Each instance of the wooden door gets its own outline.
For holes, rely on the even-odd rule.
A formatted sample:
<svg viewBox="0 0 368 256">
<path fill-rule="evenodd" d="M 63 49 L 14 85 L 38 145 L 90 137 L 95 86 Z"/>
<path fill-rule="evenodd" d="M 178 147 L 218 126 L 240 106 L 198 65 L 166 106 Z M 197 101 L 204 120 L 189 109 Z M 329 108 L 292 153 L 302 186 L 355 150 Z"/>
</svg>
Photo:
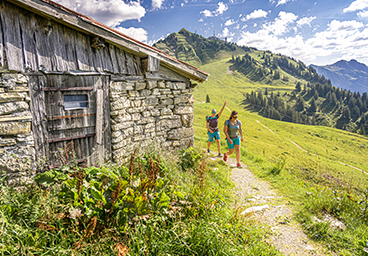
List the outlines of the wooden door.
<svg viewBox="0 0 368 256">
<path fill-rule="evenodd" d="M 43 76 L 31 76 L 30 80 L 31 104 L 31 108 L 33 116 L 33 129 L 35 140 L 36 154 L 38 159 L 44 159 L 51 168 L 65 164 L 72 161 L 76 161 L 80 164 L 88 165 L 93 165 L 100 161 L 108 159 L 111 153 L 111 135 L 108 86 L 108 77 L 99 75 L 94 76 L 70 75 L 45 75 Z"/>
</svg>

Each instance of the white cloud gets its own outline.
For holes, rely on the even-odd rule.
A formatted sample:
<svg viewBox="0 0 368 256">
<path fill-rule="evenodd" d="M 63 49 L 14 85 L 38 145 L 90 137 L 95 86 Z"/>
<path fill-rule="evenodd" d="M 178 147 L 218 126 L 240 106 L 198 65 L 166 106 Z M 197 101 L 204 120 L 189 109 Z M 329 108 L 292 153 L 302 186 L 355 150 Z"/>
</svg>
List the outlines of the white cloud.
<svg viewBox="0 0 368 256">
<path fill-rule="evenodd" d="M 362 10 L 368 7 L 368 0 L 357 0 L 353 2 L 352 2 L 349 7 L 348 7 L 344 9 L 343 10 L 344 13 L 349 12 L 353 12 L 358 10 Z"/>
<path fill-rule="evenodd" d="M 159 9 L 161 8 L 164 1 L 165 0 L 152 0 L 152 7 L 155 9 Z"/>
<path fill-rule="evenodd" d="M 223 29 L 222 33 L 217 36 L 221 37 L 232 37 L 236 34 L 235 33 L 231 33 L 227 27 Z"/>
<path fill-rule="evenodd" d="M 364 18 L 368 17 L 368 11 L 361 11 L 363 12 L 359 12 L 358 15 L 359 17 L 363 17 Z"/>
<path fill-rule="evenodd" d="M 269 50 L 273 52 L 295 57 L 296 59 L 300 59 L 308 63 L 312 63 L 320 58 L 334 56 L 339 59 L 356 59 L 365 62 L 368 58 L 368 52 L 364 50 L 368 47 L 368 28 L 362 23 L 354 20 L 340 22 L 342 21 L 333 20 L 328 25 L 326 30 L 319 32 L 308 38 L 299 35 L 284 37 L 279 33 L 273 33 L 276 31 L 264 27 L 256 32 L 252 33 L 248 31 L 243 31 L 240 39 L 237 43 L 241 45 L 252 46 L 262 50 Z M 271 24 L 276 24 L 276 21 Z"/>
<path fill-rule="evenodd" d="M 226 11 L 228 10 L 228 5 L 224 4 L 223 2 L 219 2 L 218 5 L 218 6 L 216 10 L 211 12 L 212 11 L 206 10 L 199 12 L 202 13 L 206 16 L 204 17 L 209 17 L 218 16 L 222 14 Z"/>
<path fill-rule="evenodd" d="M 241 20 L 244 21 L 252 19 L 261 18 L 267 17 L 267 12 L 261 9 L 257 9 L 259 10 L 256 10 L 242 18 Z"/>
<path fill-rule="evenodd" d="M 128 20 L 135 19 L 140 20 L 146 13 L 145 9 L 141 5 L 139 1 L 133 1 L 125 2 L 122 0 L 55 0 L 59 3 L 71 9 L 86 15 L 90 16 L 95 19 L 109 26 L 113 27 L 118 25 L 122 22 Z"/>
<path fill-rule="evenodd" d="M 147 31 L 142 28 L 136 28 L 132 27 L 128 28 L 118 27 L 113 28 L 133 38 L 142 42 L 147 42 Z"/>
<path fill-rule="evenodd" d="M 276 6 L 276 7 L 280 5 L 286 4 L 288 2 L 293 1 L 295 0 L 278 0 L 278 2 Z M 272 4 L 276 2 L 275 0 L 270 0 L 270 1 Z"/>
<path fill-rule="evenodd" d="M 312 26 L 309 24 L 315 19 L 317 18 L 314 16 L 312 17 L 305 17 L 301 19 L 296 22 L 298 26 L 298 27 L 302 27 L 304 25 Z"/>
<path fill-rule="evenodd" d="M 233 19 L 229 19 L 231 20 L 226 21 L 224 25 L 226 26 L 230 26 L 236 23 Z"/>
<path fill-rule="evenodd" d="M 263 25 L 262 27 L 266 30 L 273 34 L 278 35 L 284 34 L 285 32 L 289 31 L 289 25 L 294 22 L 297 18 L 298 16 L 292 13 L 289 13 L 282 11 L 279 14 L 279 15 L 275 20 L 274 22 L 270 22 Z"/>
</svg>

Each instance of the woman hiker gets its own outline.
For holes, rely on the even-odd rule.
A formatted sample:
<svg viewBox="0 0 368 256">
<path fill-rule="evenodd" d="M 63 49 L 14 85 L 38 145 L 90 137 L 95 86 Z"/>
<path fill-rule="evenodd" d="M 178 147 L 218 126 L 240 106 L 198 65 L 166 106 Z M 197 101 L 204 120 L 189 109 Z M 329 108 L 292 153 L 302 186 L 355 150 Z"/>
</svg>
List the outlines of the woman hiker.
<svg viewBox="0 0 368 256">
<path fill-rule="evenodd" d="M 218 152 L 218 156 L 222 156 L 220 146 L 220 135 L 218 127 L 218 120 L 220 117 L 225 107 L 226 103 L 226 101 L 225 101 L 223 106 L 219 113 L 217 115 L 216 112 L 217 112 L 216 109 L 213 109 L 212 111 L 212 115 L 207 117 L 207 121 L 208 139 L 209 140 L 208 145 L 208 153 L 210 153 L 210 146 L 212 142 L 213 142 L 215 138 L 217 142 Z"/>
<path fill-rule="evenodd" d="M 240 160 L 240 141 L 243 142 L 243 139 L 242 124 L 238 118 L 238 112 L 236 111 L 232 111 L 229 119 L 225 121 L 224 126 L 224 132 L 226 136 L 226 139 L 229 151 L 225 153 L 223 159 L 226 163 L 227 157 L 231 155 L 233 152 L 235 146 L 237 165 L 237 167 L 241 167 Z M 240 137 L 239 135 L 240 132 Z"/>
</svg>

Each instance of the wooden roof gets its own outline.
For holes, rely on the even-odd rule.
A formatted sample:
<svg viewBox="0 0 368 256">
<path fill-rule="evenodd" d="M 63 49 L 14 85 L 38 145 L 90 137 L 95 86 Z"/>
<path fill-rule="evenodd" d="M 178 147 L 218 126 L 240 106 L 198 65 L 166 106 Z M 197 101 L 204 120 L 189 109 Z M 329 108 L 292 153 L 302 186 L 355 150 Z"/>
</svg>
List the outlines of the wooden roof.
<svg viewBox="0 0 368 256">
<path fill-rule="evenodd" d="M 205 72 L 197 68 L 175 58 L 153 47 L 143 43 L 103 24 L 98 22 L 87 16 L 76 12 L 50 0 L 5 0 L 8 2 L 12 3 L 28 10 L 42 16 L 86 34 L 102 37 L 109 43 L 113 44 L 120 47 L 126 51 L 143 58 L 150 56 L 160 60 L 161 64 L 178 73 L 193 80 L 200 82 L 206 81 L 209 75 Z"/>
</svg>

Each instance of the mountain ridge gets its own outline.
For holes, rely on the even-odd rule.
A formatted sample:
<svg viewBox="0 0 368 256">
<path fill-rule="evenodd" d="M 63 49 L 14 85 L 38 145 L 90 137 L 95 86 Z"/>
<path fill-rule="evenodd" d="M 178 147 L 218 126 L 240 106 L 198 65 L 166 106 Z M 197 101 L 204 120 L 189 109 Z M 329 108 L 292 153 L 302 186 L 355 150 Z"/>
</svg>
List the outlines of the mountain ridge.
<svg viewBox="0 0 368 256">
<path fill-rule="evenodd" d="M 368 67 L 364 64 L 359 62 L 353 59 L 349 61 L 343 60 L 338 61 L 335 63 L 330 65 L 320 66 L 311 64 L 311 66 L 316 69 L 319 74 L 322 75 L 331 80 L 331 81 L 334 86 L 354 92 L 355 91 L 363 93 L 368 91 Z"/>
</svg>

